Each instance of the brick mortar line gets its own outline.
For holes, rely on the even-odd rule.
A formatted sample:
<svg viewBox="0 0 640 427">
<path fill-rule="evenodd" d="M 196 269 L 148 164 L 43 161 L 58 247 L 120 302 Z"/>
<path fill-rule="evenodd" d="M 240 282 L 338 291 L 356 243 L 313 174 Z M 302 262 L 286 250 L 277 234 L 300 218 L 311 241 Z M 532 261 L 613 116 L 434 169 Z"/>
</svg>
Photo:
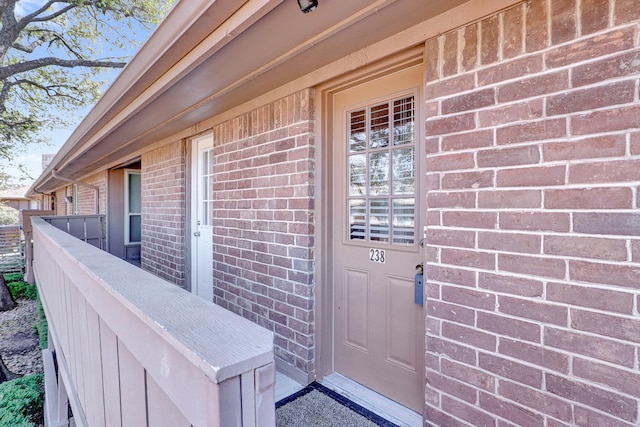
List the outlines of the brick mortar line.
<svg viewBox="0 0 640 427">
<path fill-rule="evenodd" d="M 614 135 L 632 133 L 636 132 L 638 128 L 631 128 L 586 134 L 580 134 L 576 135 L 571 133 L 571 127 L 572 119 L 589 114 L 624 108 L 637 107 L 638 96 L 638 84 L 639 80 L 636 75 L 631 78 L 621 79 L 615 82 L 610 82 L 587 88 L 582 87 L 574 90 L 561 89 L 557 91 L 518 99 L 514 101 L 502 102 L 497 101 L 493 104 L 454 112 L 449 114 L 439 113 L 426 117 L 424 121 L 426 123 L 464 116 L 474 115 L 475 128 L 432 135 L 426 134 L 424 139 L 435 138 L 442 139 L 451 136 L 458 136 L 471 135 L 483 131 L 493 131 L 494 144 L 486 147 L 479 147 L 475 149 L 508 146 L 523 145 L 548 141 L 582 140 L 591 138 L 597 135 Z M 583 90 L 593 89 L 626 81 L 635 82 L 634 99 L 626 103 L 611 104 L 593 108 L 549 115 L 546 111 L 546 102 L 549 98 L 559 95 L 564 95 Z M 499 144 L 495 141 L 497 131 L 523 125 L 528 125 L 553 121 L 557 121 L 565 119 L 567 133 L 563 136 L 532 141 Z M 522 105 L 527 106 L 536 101 L 542 101 L 543 107 L 540 117 L 531 118 L 526 120 L 519 119 L 499 125 L 489 125 L 483 126 L 479 124 L 479 113 L 490 112 L 504 108 Z M 472 150 L 456 150 L 440 151 L 444 152 L 471 151 Z M 432 156 L 440 153 L 427 153 L 426 156 Z"/>
<path fill-rule="evenodd" d="M 599 258 L 582 258 L 574 256 L 566 255 L 548 254 L 543 252 L 539 253 L 523 252 L 512 252 L 501 250 L 477 248 L 466 248 L 458 246 L 433 245 L 426 242 L 427 247 L 446 249 L 453 249 L 463 251 L 478 253 L 483 253 L 499 255 L 514 255 L 523 257 L 527 257 L 539 259 L 554 259 L 564 261 L 578 261 L 583 262 L 586 260 L 591 263 L 600 264 L 622 266 L 640 266 L 640 262 L 627 260 L 623 261 L 615 260 L 610 260 Z M 497 264 L 495 269 L 492 270 L 480 267 L 474 267 L 445 263 L 441 261 L 435 264 L 445 266 L 451 266 L 481 272 L 495 272 L 497 271 L 510 272 L 505 270 L 501 270 Z M 560 280 L 562 279 L 548 278 L 551 280 Z M 534 276 L 537 277 L 546 277 L 544 276 Z M 637 289 L 640 293 L 640 288 Z"/>
<path fill-rule="evenodd" d="M 557 259 L 569 261 L 591 262 L 591 263 L 621 266 L 640 266 L 640 261 L 635 261 L 630 257 L 625 260 L 617 260 L 601 258 L 585 257 L 581 257 L 573 255 L 568 255 L 550 254 L 543 251 L 535 253 L 533 252 L 517 252 L 505 250 L 488 249 L 476 247 L 472 248 L 467 248 L 456 246 L 434 245 L 427 242 L 426 246 L 431 248 L 442 249 L 452 249 L 460 251 L 477 253 L 502 255 L 513 255 L 527 257 L 532 257 L 544 259 Z M 494 270 L 489 270 L 485 268 L 479 267 L 460 266 L 440 261 L 432 264 L 447 266 L 465 267 L 477 269 L 477 271 L 505 271 L 498 268 Z M 609 239 L 607 240 L 624 241 L 629 242 L 634 240 L 626 239 Z M 544 235 L 528 234 L 529 235 L 544 237 Z M 556 236 L 554 235 L 550 237 L 567 237 L 565 236 Z M 544 245 L 544 240 L 541 244 Z M 637 289 L 640 293 L 640 288 Z"/>
<path fill-rule="evenodd" d="M 436 281 L 431 281 L 431 283 L 437 283 L 448 288 L 454 288 L 463 291 L 472 291 L 476 293 L 481 293 L 498 297 L 504 297 L 534 303 L 587 311 L 614 317 L 624 318 L 628 320 L 637 320 L 636 313 L 626 314 L 628 313 L 615 312 L 588 306 L 577 306 L 573 303 L 564 302 L 547 299 L 547 296 L 533 297 L 523 296 L 489 289 L 481 287 L 471 287 L 457 284 L 447 283 Z M 580 288 L 584 286 L 590 289 L 596 289 L 618 293 L 622 293 L 631 297 L 640 295 L 640 289 L 635 289 L 616 287 L 613 285 L 602 285 L 598 284 L 591 286 L 584 284 L 577 285 L 575 282 L 559 279 L 543 281 L 543 285 L 546 295 L 546 288 L 551 284 L 569 285 L 574 288 Z M 550 323 L 525 317 L 519 317 L 515 315 L 510 315 L 523 319 L 527 319 L 531 322 L 546 325 L 551 325 L 555 327 L 563 327 L 554 323 Z M 499 304 L 496 304 L 496 309 L 493 311 L 477 307 L 472 307 L 472 311 L 480 311 L 488 313 L 499 313 L 510 314 L 499 311 Z M 428 298 L 431 300 L 443 302 L 469 308 L 469 306 L 463 304 L 441 298 Z M 640 343 L 631 343 L 629 341 L 619 340 L 634 347 Z M 521 275 L 517 278 L 530 278 Z"/>
<path fill-rule="evenodd" d="M 237 144 L 273 134 L 285 130 L 289 130 L 293 128 L 297 128 L 300 126 L 308 126 L 312 120 L 304 120 L 282 126 L 277 127 L 273 129 L 242 137 L 238 137 L 225 140 L 222 136 L 216 139 L 214 133 L 214 140 L 213 149 L 221 148 L 230 144 Z M 288 134 L 287 136 L 276 139 L 267 139 L 261 143 L 252 145 L 248 147 L 239 148 L 235 151 L 243 151 L 251 148 L 252 147 L 256 147 L 302 136 L 312 135 L 316 134 L 312 131 L 299 132 L 301 133 Z M 225 149 L 224 154 L 226 154 L 234 151 L 226 151 Z M 229 127 L 234 127 L 230 123 Z"/>
<path fill-rule="evenodd" d="M 461 193 L 493 193 L 501 191 L 538 191 L 561 190 L 599 189 L 606 188 L 627 188 L 625 187 L 637 188 L 640 184 L 640 180 L 635 180 L 631 181 L 621 181 L 601 183 L 591 182 L 580 182 L 569 184 L 564 183 L 545 186 L 503 186 L 497 185 L 493 187 L 463 188 L 449 188 L 434 190 L 428 190 L 426 194 Z M 448 173 L 465 172 L 463 171 L 471 172 L 472 170 L 465 170 L 454 170 Z M 497 170 L 525 169 L 529 168 L 506 168 Z M 573 208 L 572 211 L 591 208 Z M 473 170 L 474 173 L 485 170 Z M 444 209 L 457 209 L 454 207 L 450 208 L 441 208 Z M 626 209 L 635 210 L 638 208 L 627 208 Z M 618 210 L 622 210 L 626 208 L 615 208 Z M 478 209 L 491 209 L 489 208 L 475 208 Z M 529 208 L 520 208 L 524 210 Z M 554 208 L 545 208 L 555 210 Z"/>
<path fill-rule="evenodd" d="M 425 86 L 440 84 L 445 83 L 448 81 L 468 75 L 475 75 L 474 83 L 476 87 L 473 89 L 488 87 L 497 86 L 505 82 L 515 82 L 522 80 L 522 76 L 492 84 L 483 86 L 478 86 L 477 73 L 496 67 L 510 64 L 517 61 L 541 56 L 543 63 L 543 71 L 530 76 L 548 74 L 559 71 L 569 70 L 575 67 L 584 65 L 604 59 L 610 58 L 628 52 L 638 50 L 640 42 L 637 37 L 633 47 L 627 50 L 619 51 L 607 54 L 552 68 L 548 68 L 546 55 L 558 49 L 576 44 L 600 37 L 607 34 L 634 28 L 640 31 L 640 22 L 632 22 L 623 24 L 610 26 L 606 28 L 587 35 L 582 35 L 570 40 L 552 45 L 548 39 L 549 46 L 534 52 L 523 52 L 514 57 L 507 60 L 499 59 L 491 64 L 477 65 L 472 70 L 459 71 L 449 76 L 426 82 Z M 440 65 L 443 54 L 442 49 L 439 49 L 438 56 L 438 62 Z M 475 91 L 470 89 L 470 91 L 456 92 L 456 96 Z M 435 37 L 444 41 L 445 35 L 450 33 L 449 32 Z M 446 98 L 446 96 L 431 99 L 439 99 Z M 548 17 L 547 21 L 550 25 L 551 20 Z M 527 17 L 525 12 L 522 17 Z M 551 35 L 550 29 L 547 34 Z M 441 70 L 437 73 L 441 75 Z M 526 40 L 525 36 L 522 40 Z"/>
<path fill-rule="evenodd" d="M 640 289 L 611 285 L 587 282 L 578 282 L 567 277 L 567 275 L 563 278 L 551 278 L 544 276 L 537 276 L 530 274 L 514 272 L 496 269 L 497 270 L 480 269 L 472 267 L 462 266 L 450 264 L 443 264 L 439 262 L 427 262 L 426 265 L 429 266 L 440 267 L 473 273 L 486 273 L 498 275 L 502 277 L 509 277 L 521 279 L 526 279 L 544 283 L 557 282 L 565 284 L 569 284 L 592 287 L 605 287 L 607 290 L 617 290 L 621 292 L 636 294 L 640 291 Z M 433 279 L 427 274 L 427 281 L 433 283 L 446 286 L 465 286 Z M 474 280 L 475 284 L 473 286 L 466 286 L 467 289 L 486 289 L 478 287 L 478 275 Z M 608 286 L 612 287 L 609 289 Z"/>
<path fill-rule="evenodd" d="M 546 373 L 570 377 L 572 374 L 567 374 L 521 359 L 499 352 L 499 344 L 497 342 L 498 349 L 494 352 L 484 349 L 479 349 L 476 347 L 463 345 L 458 341 L 443 335 L 436 335 L 427 332 L 427 336 L 431 336 L 460 346 L 472 350 L 476 350 L 477 354 L 499 355 L 503 358 Z M 558 347 L 548 346 L 553 351 L 570 357 L 575 356 L 587 361 L 601 364 L 631 373 L 635 371 L 635 368 L 622 366 L 617 364 L 592 357 L 588 355 L 571 353 L 571 351 Z M 543 349 L 548 347 L 540 343 L 526 341 L 504 335 L 496 334 L 475 326 L 471 327 L 464 324 L 471 330 L 490 334 L 499 339 L 504 338 L 515 341 L 521 342 Z M 473 365 L 457 360 L 453 359 L 455 362 L 469 367 L 476 368 L 480 371 L 488 373 L 490 376 L 499 375 L 491 371 L 487 371 L 478 365 Z M 541 390 L 528 385 L 506 377 L 501 378 L 522 386 L 530 387 L 534 390 L 542 391 Z M 560 327 L 556 328 L 566 332 L 583 332 L 575 330 Z M 638 399 L 637 396 L 630 395 L 622 391 L 618 392 L 625 394 L 634 399 Z M 434 371 L 440 373 L 440 375 L 459 381 L 459 379 Z M 472 384 L 468 383 L 462 383 L 471 387 L 477 387 Z M 599 383 L 599 387 L 606 388 L 608 387 Z M 446 320 L 442 321 L 456 324 L 458 323 Z M 432 354 L 437 355 L 441 353 L 430 352 Z M 586 332 L 585 335 L 593 335 Z M 602 337 L 595 334 L 594 337 Z M 587 381 L 589 380 L 579 377 Z M 478 389 L 485 391 L 484 389 Z"/>
<path fill-rule="evenodd" d="M 505 381 L 510 383 L 536 392 L 542 394 L 548 393 L 547 388 L 545 383 L 540 389 L 507 377 L 501 376 L 500 374 L 484 369 L 477 365 L 472 365 L 458 361 L 455 362 L 474 368 L 478 371 L 493 377 L 501 381 Z M 540 413 L 543 418 L 560 420 L 563 423 L 561 419 L 525 404 L 509 398 L 501 394 L 494 390 L 493 395 L 498 399 L 502 399 L 532 412 Z M 534 365 L 533 368 L 542 371 L 542 379 L 544 384 L 546 374 L 556 375 L 565 379 L 578 378 L 584 385 L 593 383 L 593 380 L 587 378 L 574 376 L 557 371 L 548 371 L 538 365 Z M 622 419 L 613 414 L 602 411 L 597 408 L 588 406 L 584 403 L 566 398 L 562 396 L 553 394 L 553 397 L 567 404 L 572 407 L 579 406 L 595 411 L 614 418 Z M 435 373 L 473 389 L 477 392 L 490 394 L 492 392 L 469 383 L 465 383 L 454 377 L 443 374 L 432 368 L 427 368 Z M 476 409 L 484 412 L 490 415 L 503 419 L 503 418 L 482 408 L 471 402 L 466 401 L 454 395 L 435 388 L 434 389 L 450 398 L 457 400 L 467 405 L 474 405 Z M 633 400 L 638 400 L 638 397 L 606 385 L 598 383 L 596 387 L 602 390 L 615 394 L 620 394 Z M 494 353 L 502 356 L 509 357 L 500 353 Z M 591 359 L 587 356 L 584 356 L 585 359 Z M 497 382 L 494 388 L 498 388 Z M 509 420 L 504 419 L 509 423 Z"/>
<path fill-rule="evenodd" d="M 502 334 L 488 329 L 484 329 L 474 324 L 473 326 L 445 318 L 434 316 L 427 316 L 433 319 L 461 326 L 493 336 L 499 339 L 503 338 L 524 343 L 544 349 L 548 348 L 567 355 L 571 357 L 577 355 L 604 364 L 608 363 L 612 364 L 615 362 L 610 362 L 590 356 L 576 353 L 562 348 L 549 345 L 544 343 L 545 328 L 550 328 L 585 336 L 593 338 L 605 339 L 619 344 L 623 344 L 630 348 L 637 348 L 638 343 L 634 343 L 627 340 L 603 335 L 592 332 L 579 329 L 575 329 L 570 326 L 564 326 L 550 323 L 546 323 L 539 320 L 519 316 L 499 311 L 490 311 L 477 308 L 471 309 L 477 313 L 483 313 L 506 319 L 514 320 L 542 327 L 540 328 L 540 341 L 538 342 Z M 441 334 L 437 335 L 431 332 L 427 331 L 427 336 L 433 336 L 465 348 L 478 351 L 488 351 L 472 346 L 468 346 L 452 338 L 447 337 Z M 619 315 L 613 316 L 608 312 L 598 311 L 580 307 L 581 311 L 615 317 L 625 320 L 636 320 L 637 318 L 631 315 L 626 317 Z M 521 359 L 517 359 L 497 351 L 493 354 L 500 354 L 510 358 L 514 361 L 523 364 L 530 364 L 541 369 L 546 368 Z M 435 300 L 443 303 L 455 306 L 469 308 L 467 306 L 444 300 Z M 569 312 L 567 318 L 567 323 L 570 323 L 570 317 L 571 313 Z M 612 365 L 620 369 L 624 368 L 619 365 Z M 559 307 L 562 305 L 556 304 L 552 304 Z M 633 368 L 625 368 L 629 370 L 633 370 Z"/>
<path fill-rule="evenodd" d="M 609 136 L 624 136 L 628 139 L 627 144 L 629 146 L 631 142 L 631 137 L 640 133 L 640 128 L 629 128 L 621 130 L 614 130 L 607 132 L 602 132 L 579 135 L 568 134 L 563 137 L 559 137 L 551 139 L 499 144 L 495 143 L 487 146 L 452 150 L 444 150 L 440 149 L 438 152 L 426 153 L 425 156 L 427 159 L 441 156 L 467 153 L 472 154 L 478 151 L 514 147 L 518 147 L 536 145 L 543 145 L 551 143 L 581 142 L 585 140 L 592 140 L 598 137 Z M 453 136 L 459 137 L 463 137 L 467 136 L 471 137 L 480 132 L 501 129 L 497 127 L 489 127 L 485 128 L 476 128 L 459 132 L 429 136 L 424 139 L 441 139 Z M 520 121 L 513 122 L 504 127 L 517 126 L 523 124 L 541 122 L 546 120 L 540 120 L 536 121 L 528 121 L 524 122 Z M 630 147 L 626 147 L 625 157 L 634 158 L 640 158 L 640 154 L 630 154 Z M 582 159 L 578 158 L 576 160 L 605 159 L 611 157 L 590 157 Z M 550 160 L 545 162 L 559 162 L 574 161 L 574 158 L 565 160 Z M 495 131 L 493 137 L 495 142 Z M 614 158 L 620 158 L 619 156 Z"/>
<path fill-rule="evenodd" d="M 433 280 L 429 281 L 440 286 L 453 287 L 457 289 L 489 294 L 499 297 L 506 297 L 523 300 L 529 302 L 536 302 L 542 304 L 548 302 L 552 304 L 565 306 L 569 308 L 582 309 L 589 311 L 595 311 L 600 314 L 611 315 L 629 316 L 629 320 L 634 320 L 638 317 L 636 309 L 632 314 L 627 314 L 609 311 L 586 306 L 578 306 L 546 299 L 546 297 L 530 297 L 482 287 L 472 287 Z M 546 293 L 546 289 L 549 284 L 553 284 L 568 285 L 574 288 L 586 288 L 620 293 L 634 297 L 640 295 L 640 289 L 623 288 L 610 285 L 583 283 L 578 283 L 561 279 L 553 280 L 543 280 L 535 279 L 531 276 L 526 276 L 521 274 L 502 275 L 521 279 L 534 280 L 541 283 Z M 439 301 L 451 303 L 440 298 L 427 298 L 431 300 Z M 487 272 L 492 274 L 497 272 Z M 487 310 L 477 309 L 487 312 Z M 628 343 L 628 341 L 623 342 Z"/>
<path fill-rule="evenodd" d="M 491 145 L 484 147 L 479 147 L 471 149 L 440 151 L 436 153 L 430 153 L 425 156 L 426 159 L 436 159 L 440 157 L 450 156 L 454 156 L 458 154 L 474 154 L 483 151 L 497 151 L 512 148 L 521 148 L 538 146 L 542 147 L 547 144 L 565 143 L 572 142 L 580 142 L 586 140 L 592 140 L 598 137 L 615 136 L 632 136 L 640 133 L 640 129 L 633 129 L 623 130 L 625 131 L 589 134 L 575 138 L 571 138 L 571 136 L 543 140 Z M 627 149 L 624 157 L 593 157 L 562 160 L 545 160 L 542 158 L 538 163 L 529 163 L 521 165 L 511 165 L 484 167 L 474 166 L 473 168 L 444 170 L 427 170 L 426 173 L 443 173 L 451 171 L 468 171 L 492 169 L 498 170 L 519 167 L 531 167 L 551 164 L 555 165 L 569 163 L 569 164 L 590 163 L 596 162 L 600 159 L 604 160 L 608 159 L 631 160 L 640 159 L 640 154 L 630 154 Z M 451 133 L 453 134 L 440 135 L 445 137 L 451 135 L 463 135 L 465 134 Z"/>
</svg>

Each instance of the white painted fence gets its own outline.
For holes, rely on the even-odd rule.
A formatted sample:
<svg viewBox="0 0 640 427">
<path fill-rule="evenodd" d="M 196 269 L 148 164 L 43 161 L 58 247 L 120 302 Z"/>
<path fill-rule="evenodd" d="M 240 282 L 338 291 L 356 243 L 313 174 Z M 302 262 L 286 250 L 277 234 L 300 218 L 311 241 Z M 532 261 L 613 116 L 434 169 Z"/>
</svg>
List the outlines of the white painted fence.
<svg viewBox="0 0 640 427">
<path fill-rule="evenodd" d="M 56 357 L 58 368 L 58 387 L 50 372 L 46 373 L 47 401 L 47 425 L 52 426 L 66 425 L 66 393 L 72 408 L 75 425 L 83 426 L 270 426 L 275 425 L 273 337 L 271 332 L 249 321 L 81 241 L 48 224 L 42 218 L 32 217 L 35 276 L 49 323 L 49 345 Z M 51 365 L 50 352 L 45 352 L 46 364 Z"/>
</svg>

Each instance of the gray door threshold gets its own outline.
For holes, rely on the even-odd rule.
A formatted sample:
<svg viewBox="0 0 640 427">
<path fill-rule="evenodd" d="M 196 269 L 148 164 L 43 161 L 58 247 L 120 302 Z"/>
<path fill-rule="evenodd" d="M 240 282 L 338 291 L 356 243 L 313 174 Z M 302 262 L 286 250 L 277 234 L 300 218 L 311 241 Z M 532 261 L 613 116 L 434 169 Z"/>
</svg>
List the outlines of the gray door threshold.
<svg viewBox="0 0 640 427">
<path fill-rule="evenodd" d="M 324 386 L 347 398 L 387 420 L 401 427 L 422 427 L 423 423 L 422 416 L 418 413 L 395 402 L 378 393 L 371 390 L 357 383 L 338 373 L 333 373 L 321 379 L 320 383 Z M 277 402 L 301 390 L 304 386 L 280 372 L 276 372 L 275 402 Z"/>
<path fill-rule="evenodd" d="M 401 427 L 421 427 L 423 424 L 421 415 L 416 412 L 373 391 L 357 383 L 338 373 L 335 372 L 323 378 L 321 384 L 330 389 L 344 396 L 369 410 Z"/>
</svg>

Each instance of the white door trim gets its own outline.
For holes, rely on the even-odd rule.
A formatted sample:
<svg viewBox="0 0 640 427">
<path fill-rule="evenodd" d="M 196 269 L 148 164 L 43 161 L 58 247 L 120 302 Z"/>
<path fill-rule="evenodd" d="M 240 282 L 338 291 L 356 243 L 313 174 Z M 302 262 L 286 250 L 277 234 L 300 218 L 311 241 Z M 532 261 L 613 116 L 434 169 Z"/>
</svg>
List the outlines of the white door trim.
<svg viewBox="0 0 640 427">
<path fill-rule="evenodd" d="M 205 150 L 213 150 L 213 134 L 208 134 L 191 140 L 191 213 L 189 242 L 191 250 L 191 263 L 190 286 L 191 292 L 213 302 L 213 253 L 212 226 L 206 227 L 200 225 L 203 219 L 202 204 L 203 199 L 202 190 L 203 192 L 201 153 Z M 214 212 L 210 206 L 206 217 L 211 221 Z M 210 198 L 213 190 L 212 185 L 208 189 Z M 199 285 L 205 282 L 205 286 Z M 210 160 L 213 162 L 213 155 Z"/>
</svg>

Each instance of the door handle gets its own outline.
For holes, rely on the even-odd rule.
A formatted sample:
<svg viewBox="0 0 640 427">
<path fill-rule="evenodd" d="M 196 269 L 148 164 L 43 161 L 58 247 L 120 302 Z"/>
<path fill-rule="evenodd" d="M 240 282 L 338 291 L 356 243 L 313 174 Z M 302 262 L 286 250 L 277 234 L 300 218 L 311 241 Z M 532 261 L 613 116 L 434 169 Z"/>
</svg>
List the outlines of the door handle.
<svg viewBox="0 0 640 427">
<path fill-rule="evenodd" d="M 198 231 L 196 232 L 195 232 L 192 234 L 196 237 L 198 237 L 202 234 Z"/>
</svg>

